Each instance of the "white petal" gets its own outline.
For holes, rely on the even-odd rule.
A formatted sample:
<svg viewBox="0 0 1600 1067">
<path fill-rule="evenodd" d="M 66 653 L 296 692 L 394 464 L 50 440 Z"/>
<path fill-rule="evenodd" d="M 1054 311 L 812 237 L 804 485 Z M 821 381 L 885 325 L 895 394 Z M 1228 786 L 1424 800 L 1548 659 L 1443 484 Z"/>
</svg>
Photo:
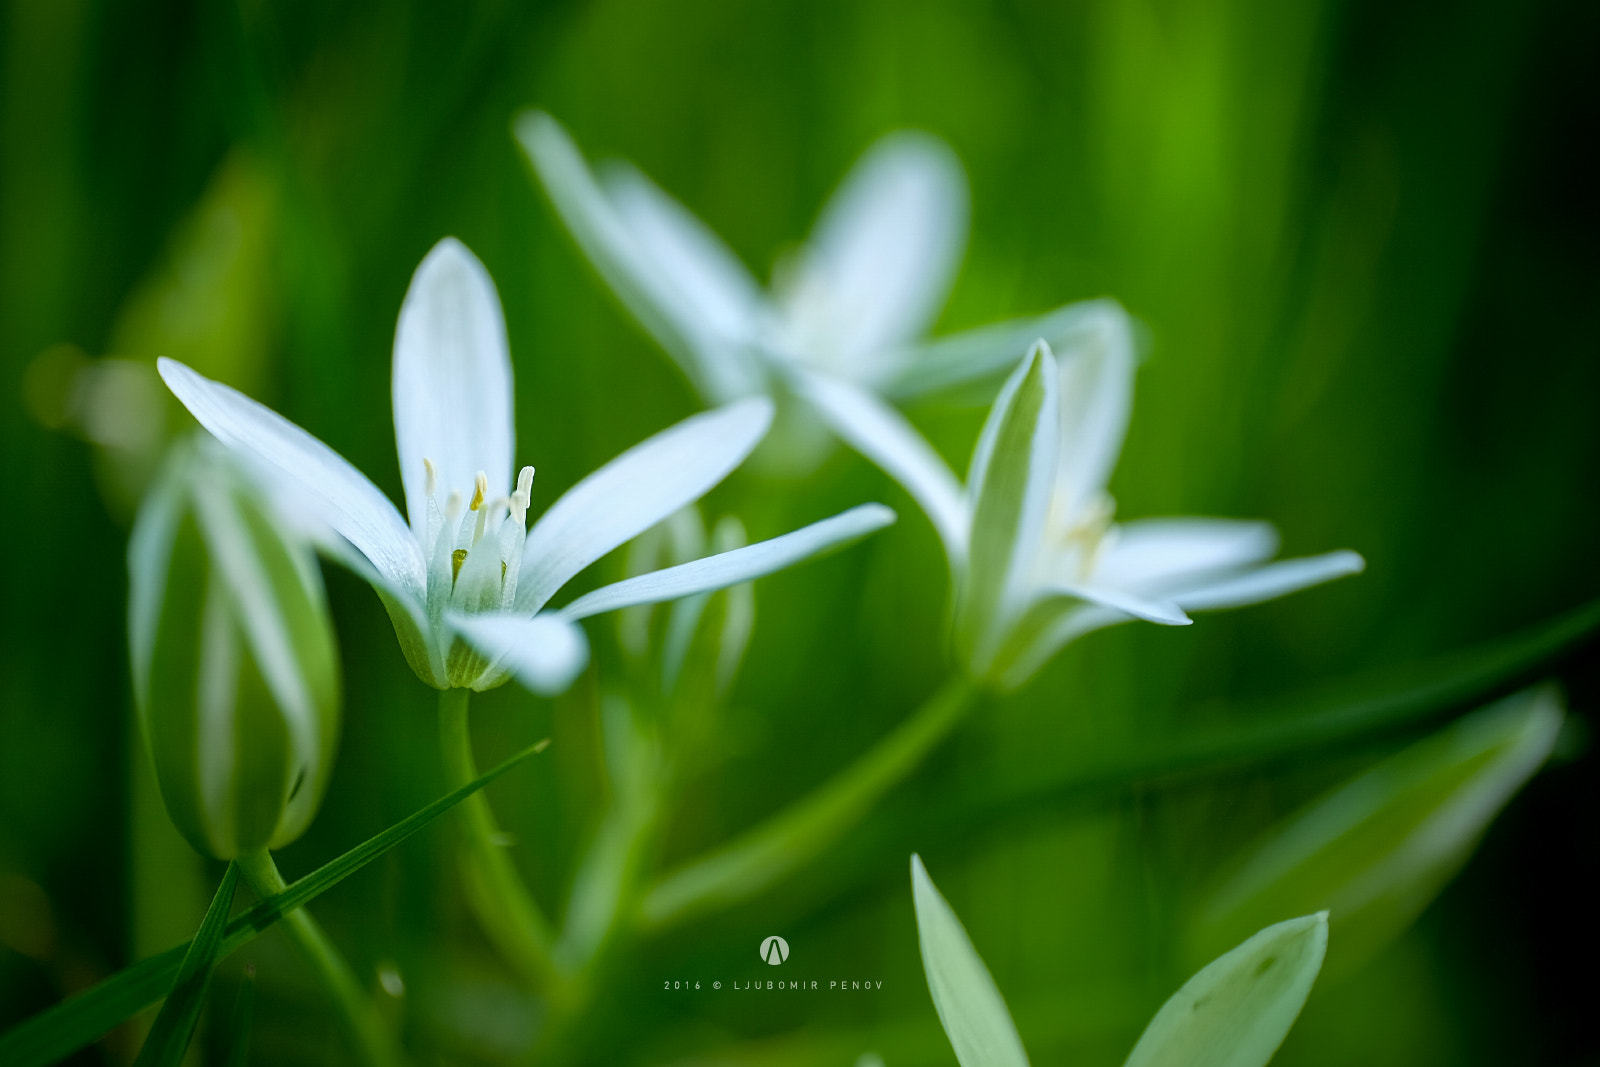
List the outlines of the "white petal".
<svg viewBox="0 0 1600 1067">
<path fill-rule="evenodd" d="M 759 390 L 760 369 L 744 352 L 727 347 L 726 336 L 711 328 L 709 321 L 698 315 L 683 290 L 624 222 L 611 198 L 600 188 L 569 134 L 548 114 L 530 110 L 517 118 L 515 130 L 558 214 L 586 256 L 626 307 L 677 362 L 703 396 L 723 402 Z"/>
<path fill-rule="evenodd" d="M 1337 551 L 1318 556 L 1279 561 L 1239 573 L 1197 581 L 1192 585 L 1173 589 L 1169 594 L 1174 601 L 1189 611 L 1212 610 L 1242 606 L 1276 598 L 1301 589 L 1363 571 L 1365 564 L 1361 556 L 1351 551 Z"/>
<path fill-rule="evenodd" d="M 605 586 L 581 597 L 560 611 L 569 618 L 579 619 L 634 605 L 656 603 L 724 588 L 778 571 L 879 530 L 895 521 L 894 511 L 879 504 L 866 504 L 778 537 Z"/>
<path fill-rule="evenodd" d="M 943 142 L 927 134 L 903 131 L 881 138 L 859 161 L 824 210 L 805 249 L 797 313 L 813 319 L 834 346 L 835 367 L 849 367 L 859 359 L 910 340 L 926 330 L 944 303 L 966 242 L 967 188 L 959 161 Z"/>
<path fill-rule="evenodd" d="M 569 619 L 555 614 L 539 614 L 531 617 L 503 614 L 452 614 L 446 616 L 446 622 L 475 647 L 493 660 L 490 670 L 505 667 L 530 690 L 543 695 L 555 695 L 565 690 L 587 664 L 588 648 L 582 629 Z"/>
<path fill-rule="evenodd" d="M 945 391 L 970 383 L 976 404 L 986 404 L 991 400 L 997 384 L 990 380 L 986 395 L 979 387 L 984 378 L 994 379 L 1010 370 L 1036 340 L 1044 340 L 1061 358 L 1101 339 L 1108 316 L 1127 316 L 1115 301 L 1104 299 L 1075 302 L 1041 314 L 1005 321 L 908 346 L 882 357 L 891 370 L 881 385 L 883 394 L 898 399 Z"/>
<path fill-rule="evenodd" d="M 477 471 L 485 471 L 492 495 L 510 493 L 514 434 L 512 374 L 501 307 L 493 283 L 483 265 L 458 241 L 448 237 L 435 245 L 415 272 L 400 312 L 393 353 L 392 392 L 395 432 L 408 517 L 419 542 L 426 533 L 425 457 L 437 467 L 439 505 L 453 489 L 470 498 Z"/>
<path fill-rule="evenodd" d="M 183 364 L 163 357 L 157 364 L 166 385 L 213 436 L 281 484 L 284 491 L 355 546 L 388 582 L 420 601 L 424 584 L 424 565 L 417 541 L 389 500 L 370 481 L 333 450 L 281 416 L 227 386 L 205 378 Z"/>
<path fill-rule="evenodd" d="M 840 438 L 900 483 L 924 510 L 943 542 L 953 567 L 964 568 L 970 518 L 960 485 L 944 461 L 899 412 L 869 392 L 841 380 L 812 374 L 798 373 L 791 379 L 796 392 L 811 403 Z"/>
<path fill-rule="evenodd" d="M 1095 584 L 1131 589 L 1164 588 L 1164 584 L 1175 577 L 1236 568 L 1268 559 L 1277 551 L 1278 537 L 1270 523 L 1220 519 L 1195 518 L 1142 520 L 1116 526 L 1114 537 L 1102 550 L 1092 572 Z"/>
<path fill-rule="evenodd" d="M 685 420 L 629 450 L 567 491 L 535 524 L 526 540 L 516 598 L 517 610 L 532 612 L 543 606 L 563 584 L 595 560 L 713 488 L 747 457 L 771 424 L 773 403 L 763 397 L 744 400 Z"/>
<path fill-rule="evenodd" d="M 1060 354 L 1061 462 L 1057 472 L 1058 488 L 1057 507 L 1068 522 L 1105 489 L 1121 449 L 1131 412 L 1135 358 L 1131 322 L 1117 305 L 1103 305 L 1095 333 L 1075 350 Z"/>
<path fill-rule="evenodd" d="M 1120 589 L 1093 584 L 1078 585 L 1054 585 L 1051 590 L 1079 598 L 1091 603 L 1120 612 L 1132 617 L 1165 625 L 1190 625 L 1192 621 L 1177 604 L 1169 600 L 1146 597 Z"/>
<path fill-rule="evenodd" d="M 911 860 L 914 904 L 925 976 L 939 1017 L 960 1067 L 1028 1067 L 1028 1059 L 1004 1000 L 956 914 L 932 882 L 917 854 Z"/>
<path fill-rule="evenodd" d="M 667 279 L 671 280 L 701 322 L 724 338 L 750 342 L 764 309 L 765 297 L 752 274 L 712 230 L 630 164 L 614 163 L 605 168 L 601 181 L 620 219 L 642 251 Z"/>
</svg>

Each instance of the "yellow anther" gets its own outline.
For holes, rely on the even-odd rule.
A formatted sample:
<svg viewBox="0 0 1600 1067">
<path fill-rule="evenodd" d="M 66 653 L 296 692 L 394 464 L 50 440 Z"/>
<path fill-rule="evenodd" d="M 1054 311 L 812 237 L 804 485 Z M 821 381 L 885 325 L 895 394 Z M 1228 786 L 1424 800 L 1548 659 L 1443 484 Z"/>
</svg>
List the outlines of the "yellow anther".
<svg viewBox="0 0 1600 1067">
<path fill-rule="evenodd" d="M 452 585 L 458 579 L 460 571 L 469 554 L 467 549 L 461 548 L 453 551 L 451 556 L 452 564 Z"/>
<path fill-rule="evenodd" d="M 488 485 L 486 473 L 480 470 L 476 476 L 474 493 L 469 504 L 469 510 L 476 511 L 483 505 L 486 496 Z"/>
</svg>

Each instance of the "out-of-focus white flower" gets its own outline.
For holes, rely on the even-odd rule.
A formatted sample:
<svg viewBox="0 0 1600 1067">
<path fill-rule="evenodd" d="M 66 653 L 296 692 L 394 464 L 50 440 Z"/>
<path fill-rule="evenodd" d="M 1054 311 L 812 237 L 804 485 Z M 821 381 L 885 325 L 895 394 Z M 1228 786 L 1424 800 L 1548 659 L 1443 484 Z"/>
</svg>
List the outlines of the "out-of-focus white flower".
<svg viewBox="0 0 1600 1067">
<path fill-rule="evenodd" d="M 776 539 L 603 587 L 554 612 L 546 607 L 559 588 L 591 563 L 712 488 L 744 460 L 769 426 L 773 409 L 766 398 L 748 398 L 685 420 L 628 451 L 570 489 L 527 530 L 534 469 L 526 466 L 511 480 L 514 426 L 511 369 L 499 299 L 485 269 L 461 243 L 446 238 L 419 265 L 401 310 L 394 349 L 392 402 L 409 525 L 379 489 L 328 447 L 271 410 L 173 360 L 160 362 L 162 378 L 203 426 L 269 477 L 287 505 L 316 520 L 323 548 L 364 576 L 384 600 L 409 663 L 423 681 L 438 688 L 490 689 L 511 672 L 536 692 L 556 692 L 567 686 L 587 660 L 587 643 L 575 620 L 632 604 L 664 601 L 748 580 L 892 522 L 892 511 L 868 504 Z"/>
<path fill-rule="evenodd" d="M 968 191 L 959 161 L 943 142 L 927 134 L 901 130 L 883 137 L 865 153 L 824 208 L 805 246 L 781 263 L 767 290 L 713 231 L 636 169 L 620 162 L 602 167 L 597 179 L 564 129 L 544 112 L 527 112 L 515 129 L 556 209 L 584 252 L 631 312 L 672 356 L 708 403 L 773 391 L 793 367 L 826 373 L 889 397 L 905 397 L 1001 372 L 1035 336 L 1066 347 L 1109 306 L 1106 301 L 1072 305 L 1036 318 L 1009 322 L 925 343 L 921 340 L 945 302 L 966 243 Z"/>
<path fill-rule="evenodd" d="M 1191 622 L 1186 612 L 1252 604 L 1363 569 L 1361 556 L 1347 551 L 1269 563 L 1277 548 L 1276 531 L 1267 523 L 1201 518 L 1113 522 L 1114 503 L 1105 489 L 1128 427 L 1135 359 L 1131 339 L 1116 317 L 1105 318 L 1099 338 L 1058 363 L 1045 341 L 1037 341 L 1005 384 L 982 430 L 966 488 L 899 413 L 857 385 L 816 374 L 797 379 L 797 387 L 842 438 L 900 482 L 923 507 L 943 540 L 960 591 L 957 639 L 968 669 L 1005 687 L 1019 686 L 1067 642 L 1094 629 L 1135 618 L 1175 626 Z"/>
</svg>

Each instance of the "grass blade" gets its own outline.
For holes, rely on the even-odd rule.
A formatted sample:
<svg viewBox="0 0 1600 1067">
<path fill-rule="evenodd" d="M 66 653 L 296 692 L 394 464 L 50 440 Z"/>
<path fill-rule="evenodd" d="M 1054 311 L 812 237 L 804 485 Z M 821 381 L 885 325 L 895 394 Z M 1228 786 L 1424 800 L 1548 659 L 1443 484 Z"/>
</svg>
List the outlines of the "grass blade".
<svg viewBox="0 0 1600 1067">
<path fill-rule="evenodd" d="M 230 863 L 198 930 L 182 960 L 176 977 L 164 1004 L 135 1061 L 135 1067 L 174 1067 L 181 1062 L 190 1042 L 204 1004 L 217 954 L 236 890 L 239 873 L 237 865 Z"/>
<path fill-rule="evenodd" d="M 171 989 L 189 946 L 187 942 L 118 972 L 94 986 L 29 1019 L 0 1036 L 0 1062 L 11 1067 L 46 1067 L 92 1042 L 129 1017 L 158 1000 Z M 215 958 L 221 960 L 259 935 L 287 912 L 304 905 L 417 832 L 469 796 L 547 746 L 548 741 L 539 742 L 291 884 L 283 892 L 262 901 L 228 923 Z"/>
<path fill-rule="evenodd" d="M 254 965 L 247 966 L 236 1000 L 229 1026 L 228 1049 L 225 1062 L 226 1067 L 248 1067 L 249 1042 L 253 1019 L 255 976 Z"/>
</svg>

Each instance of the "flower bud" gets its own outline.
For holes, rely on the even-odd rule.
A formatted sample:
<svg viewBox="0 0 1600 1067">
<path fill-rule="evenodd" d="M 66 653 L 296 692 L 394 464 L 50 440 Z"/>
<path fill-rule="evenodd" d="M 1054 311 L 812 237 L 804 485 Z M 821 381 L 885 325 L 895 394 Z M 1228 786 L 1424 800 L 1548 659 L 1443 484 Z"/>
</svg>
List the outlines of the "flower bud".
<svg viewBox="0 0 1600 1067">
<path fill-rule="evenodd" d="M 130 588 L 129 629 L 136 703 L 164 802 L 173 822 L 197 850 L 222 860 L 289 843 L 304 831 L 319 806 L 332 764 L 339 730 L 340 690 L 337 656 L 321 578 L 313 556 L 218 447 L 205 440 L 176 445 L 141 509 L 129 545 Z"/>
<path fill-rule="evenodd" d="M 686 597 L 671 603 L 630 607 L 619 613 L 619 637 L 626 655 L 650 678 L 647 685 L 658 690 L 665 703 L 715 704 L 725 698 L 744 656 L 754 623 L 754 591 L 748 582 L 712 592 Z M 746 546 L 748 540 L 744 527 L 735 517 L 723 516 L 708 536 L 698 509 L 690 504 L 639 537 L 630 548 L 627 567 L 630 575 L 645 573 Z"/>
</svg>

